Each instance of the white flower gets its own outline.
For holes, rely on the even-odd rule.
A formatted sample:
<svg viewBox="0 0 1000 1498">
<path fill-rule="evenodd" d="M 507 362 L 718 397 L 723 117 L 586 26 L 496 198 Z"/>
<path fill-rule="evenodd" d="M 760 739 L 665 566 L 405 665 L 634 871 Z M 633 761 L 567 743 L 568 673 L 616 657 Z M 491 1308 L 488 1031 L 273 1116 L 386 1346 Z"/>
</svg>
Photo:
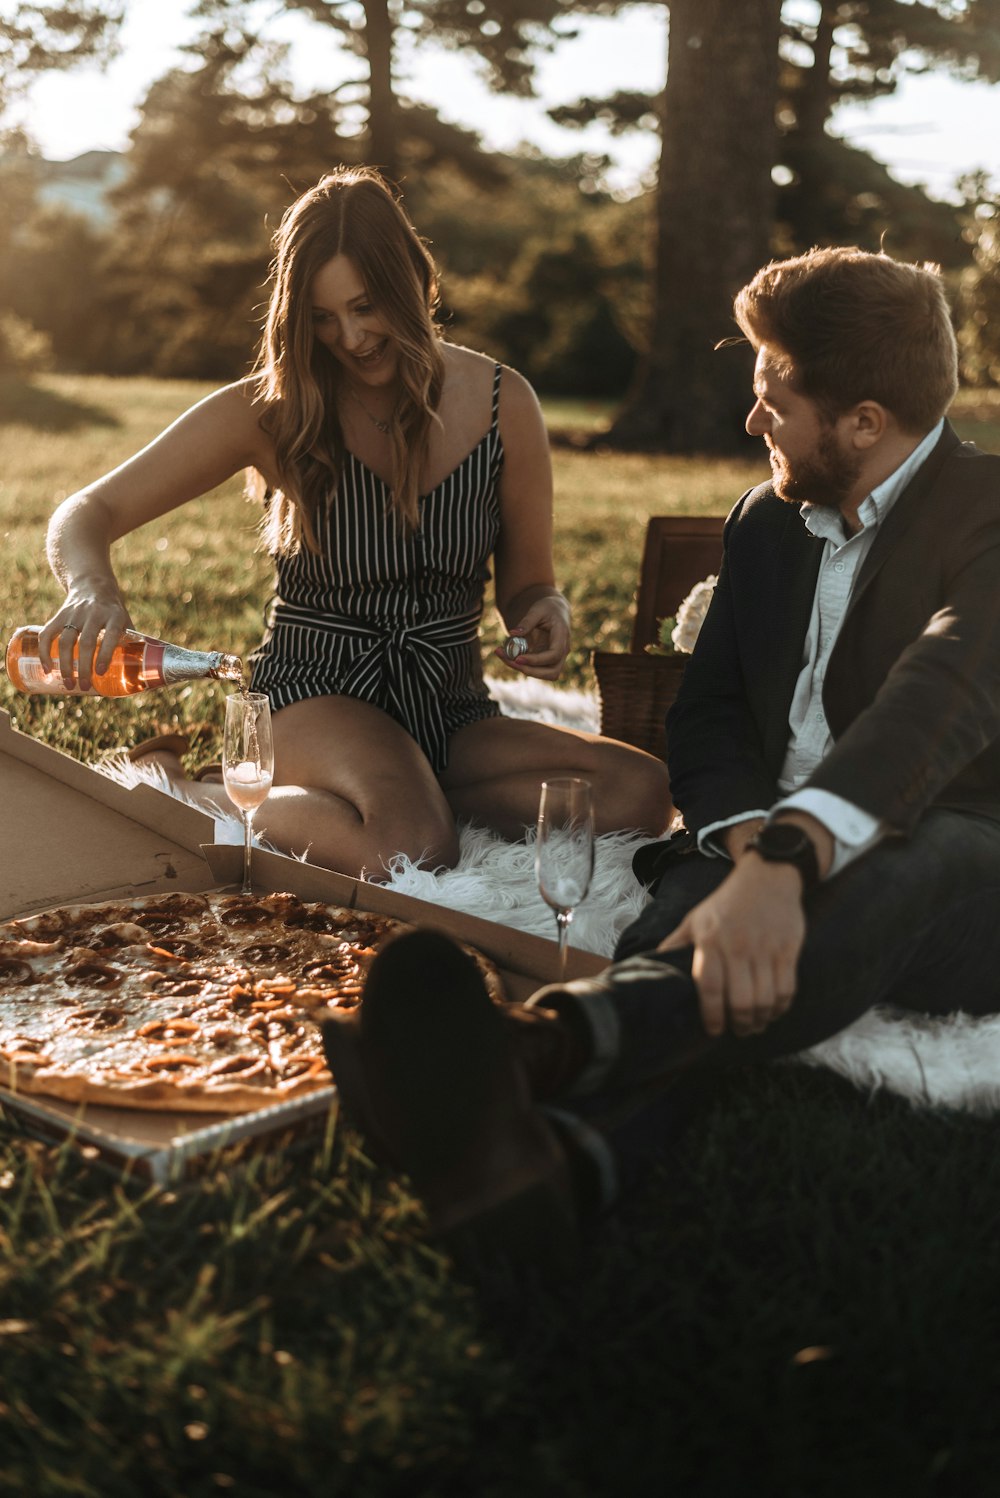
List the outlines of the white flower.
<svg viewBox="0 0 1000 1498">
<path fill-rule="evenodd" d="M 671 634 L 671 639 L 675 650 L 684 653 L 692 652 L 719 578 L 715 575 L 710 575 L 695 586 L 683 601 L 678 609 L 675 626 Z"/>
</svg>

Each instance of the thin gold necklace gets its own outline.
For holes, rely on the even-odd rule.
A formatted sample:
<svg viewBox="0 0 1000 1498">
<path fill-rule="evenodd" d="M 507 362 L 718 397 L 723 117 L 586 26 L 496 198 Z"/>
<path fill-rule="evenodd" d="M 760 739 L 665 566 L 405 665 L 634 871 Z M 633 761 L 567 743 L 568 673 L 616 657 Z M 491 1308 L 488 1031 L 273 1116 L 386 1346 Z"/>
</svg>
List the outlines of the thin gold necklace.
<svg viewBox="0 0 1000 1498">
<path fill-rule="evenodd" d="M 372 414 L 368 409 L 353 386 L 349 386 L 348 391 L 372 425 L 384 435 L 389 435 L 391 428 L 391 421 L 384 421 Z"/>
</svg>

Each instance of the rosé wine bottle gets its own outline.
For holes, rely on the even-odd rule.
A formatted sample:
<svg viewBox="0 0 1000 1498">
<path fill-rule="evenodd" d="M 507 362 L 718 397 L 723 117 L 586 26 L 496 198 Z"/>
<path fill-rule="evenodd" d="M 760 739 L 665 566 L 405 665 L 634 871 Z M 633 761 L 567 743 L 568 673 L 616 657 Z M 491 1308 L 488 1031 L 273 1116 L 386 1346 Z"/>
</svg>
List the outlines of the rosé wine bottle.
<svg viewBox="0 0 1000 1498">
<path fill-rule="evenodd" d="M 6 649 L 6 672 L 14 688 L 29 694 L 123 697 L 190 680 L 213 678 L 243 683 L 243 667 L 239 656 L 216 651 L 206 652 L 186 649 L 131 630 L 126 631 L 116 648 L 107 671 L 93 675 L 91 687 L 85 692 L 77 685 L 67 687 L 58 666 L 47 672 L 43 670 L 38 651 L 39 626 L 26 625 L 15 631 Z M 74 646 L 74 663 L 79 655 Z"/>
</svg>

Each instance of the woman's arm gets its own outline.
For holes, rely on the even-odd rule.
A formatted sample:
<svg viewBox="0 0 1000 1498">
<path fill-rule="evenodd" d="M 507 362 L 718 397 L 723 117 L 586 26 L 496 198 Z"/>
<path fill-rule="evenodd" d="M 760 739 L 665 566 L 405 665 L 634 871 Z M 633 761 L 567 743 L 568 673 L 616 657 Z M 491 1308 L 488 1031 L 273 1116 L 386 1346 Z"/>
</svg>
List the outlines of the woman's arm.
<svg viewBox="0 0 1000 1498">
<path fill-rule="evenodd" d="M 145 448 L 108 474 L 65 500 L 53 514 L 47 533 L 49 563 L 68 594 L 62 606 L 45 625 L 38 638 L 43 669 L 51 669 L 53 644 L 58 636 L 58 662 L 65 682 L 73 684 L 73 644 L 79 639 L 79 685 L 85 689 L 90 685 L 91 669 L 105 670 L 123 630 L 132 622 L 111 563 L 110 546 L 115 540 L 211 489 L 245 467 L 256 467 L 273 483 L 273 449 L 260 424 L 249 380 L 218 390 L 190 409 Z"/>
<path fill-rule="evenodd" d="M 509 633 L 523 635 L 529 640 L 529 651 L 512 663 L 498 650 L 498 658 L 524 674 L 554 680 L 560 673 L 570 645 L 570 607 L 555 583 L 552 550 L 553 516 L 553 482 L 548 438 L 538 401 L 530 385 L 517 373 L 505 367 L 501 381 L 500 428 L 505 454 L 500 486 L 501 528 L 494 559 L 497 605 Z"/>
</svg>

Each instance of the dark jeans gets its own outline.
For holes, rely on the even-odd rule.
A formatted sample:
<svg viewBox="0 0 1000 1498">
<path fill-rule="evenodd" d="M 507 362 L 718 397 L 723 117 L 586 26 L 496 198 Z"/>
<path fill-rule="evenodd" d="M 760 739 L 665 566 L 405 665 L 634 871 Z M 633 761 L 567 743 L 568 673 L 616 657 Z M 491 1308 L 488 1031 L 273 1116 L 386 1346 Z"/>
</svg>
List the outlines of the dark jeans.
<svg viewBox="0 0 1000 1498">
<path fill-rule="evenodd" d="M 616 1034 L 618 1056 L 596 1091 L 564 1105 L 606 1134 L 624 1182 L 672 1144 L 682 1097 L 729 1067 L 761 1062 L 809 1048 L 845 1028 L 874 1005 L 890 1005 L 933 1015 L 961 1010 L 979 1015 L 1000 1011 L 1000 823 L 973 814 L 936 810 L 927 813 L 909 839 L 889 838 L 806 898 L 807 933 L 798 966 L 796 997 L 788 1011 L 759 1036 L 706 1038 L 701 1027 L 696 990 L 690 975 L 691 951 L 655 953 L 655 946 L 728 875 L 729 863 L 695 854 L 683 856 L 662 877 L 648 906 L 620 937 L 616 962 L 595 980 L 573 985 L 573 1004 L 581 1004 L 604 1030 Z"/>
</svg>

